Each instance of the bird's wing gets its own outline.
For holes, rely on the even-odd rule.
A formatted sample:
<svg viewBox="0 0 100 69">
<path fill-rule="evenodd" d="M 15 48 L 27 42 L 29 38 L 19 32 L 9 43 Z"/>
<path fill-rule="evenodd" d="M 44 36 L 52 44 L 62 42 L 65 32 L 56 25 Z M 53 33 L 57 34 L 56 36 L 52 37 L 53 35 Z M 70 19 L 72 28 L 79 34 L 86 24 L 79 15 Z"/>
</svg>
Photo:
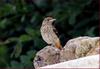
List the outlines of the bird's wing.
<svg viewBox="0 0 100 69">
<path fill-rule="evenodd" d="M 58 37 L 58 32 L 54 26 L 53 29 L 53 30 Z"/>
</svg>

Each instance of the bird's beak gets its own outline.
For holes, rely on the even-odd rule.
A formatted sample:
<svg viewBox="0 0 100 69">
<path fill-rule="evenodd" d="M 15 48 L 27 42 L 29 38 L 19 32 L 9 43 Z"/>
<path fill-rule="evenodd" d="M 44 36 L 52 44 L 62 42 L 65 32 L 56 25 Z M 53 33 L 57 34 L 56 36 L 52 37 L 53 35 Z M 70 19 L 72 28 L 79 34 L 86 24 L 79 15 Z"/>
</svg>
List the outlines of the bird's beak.
<svg viewBox="0 0 100 69">
<path fill-rule="evenodd" d="M 49 20 L 52 22 L 56 20 L 57 19 L 51 19 L 53 20 Z"/>
</svg>

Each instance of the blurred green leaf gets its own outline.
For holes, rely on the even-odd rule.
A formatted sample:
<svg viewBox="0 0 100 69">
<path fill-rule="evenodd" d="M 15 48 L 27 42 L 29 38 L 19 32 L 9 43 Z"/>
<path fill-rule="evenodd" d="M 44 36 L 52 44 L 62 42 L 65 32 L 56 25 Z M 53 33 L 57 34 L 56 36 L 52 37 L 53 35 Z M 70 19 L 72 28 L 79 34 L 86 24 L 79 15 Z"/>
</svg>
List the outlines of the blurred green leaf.
<svg viewBox="0 0 100 69">
<path fill-rule="evenodd" d="M 27 56 L 31 58 L 35 57 L 36 51 L 35 50 L 31 50 L 27 52 Z"/>
<path fill-rule="evenodd" d="M 39 30 L 35 30 L 32 28 L 26 28 L 26 30 L 27 34 L 28 34 L 34 38 L 36 38 L 37 35 L 37 37 L 41 35 L 40 34 Z"/>
<path fill-rule="evenodd" d="M 14 48 L 13 53 L 12 51 L 11 57 L 19 58 L 17 57 L 19 57 L 21 52 L 22 52 L 22 46 L 21 42 L 18 42 Z"/>
<path fill-rule="evenodd" d="M 25 35 L 21 35 L 19 38 L 19 39 L 21 42 L 25 42 L 31 40 L 32 39 L 31 36 L 24 34 Z"/>
<path fill-rule="evenodd" d="M 94 31 L 96 27 L 92 27 L 92 28 L 86 30 L 86 31 L 85 35 L 92 36 L 92 37 L 95 36 Z"/>
<path fill-rule="evenodd" d="M 3 67 L 8 66 L 8 59 L 9 57 L 7 51 L 8 53 L 8 50 L 6 46 L 5 45 L 1 45 L 0 43 L 0 67 Z"/>
<path fill-rule="evenodd" d="M 5 4 L 1 7 L 3 8 L 0 8 L 0 17 L 4 15 L 5 15 L 16 12 L 16 7 L 13 5 L 9 4 Z"/>
<path fill-rule="evenodd" d="M 27 63 L 28 60 L 29 62 L 29 58 L 27 56 L 23 55 L 20 57 L 21 62 L 23 63 Z"/>
<path fill-rule="evenodd" d="M 29 56 L 22 55 L 20 58 L 21 62 L 25 67 L 29 67 L 32 66 L 31 58 L 27 57 Z"/>
<path fill-rule="evenodd" d="M 0 44 L 7 44 L 13 42 L 17 42 L 18 40 L 18 38 L 16 37 L 13 37 L 9 38 Z"/>
<path fill-rule="evenodd" d="M 0 29 L 4 29 L 7 25 L 7 19 L 4 19 L 0 21 Z"/>
<path fill-rule="evenodd" d="M 25 20 L 25 15 L 23 15 L 21 19 L 21 22 L 24 22 Z"/>
<path fill-rule="evenodd" d="M 7 47 L 4 45 L 0 45 L 0 57 L 5 57 L 7 53 Z"/>
<path fill-rule="evenodd" d="M 31 50 L 27 52 L 27 55 L 22 55 L 20 58 L 21 63 L 25 66 L 23 67 L 31 67 L 32 65 L 32 61 L 30 60 L 34 58 L 32 57 L 34 57 L 36 52 L 32 50 Z"/>
<path fill-rule="evenodd" d="M 23 65 L 20 63 L 16 61 L 11 61 L 11 67 L 14 68 L 23 68 Z"/>
<path fill-rule="evenodd" d="M 34 47 L 38 48 L 36 49 L 41 49 L 45 46 L 46 46 L 43 40 L 39 39 L 35 39 L 34 42 Z"/>
<path fill-rule="evenodd" d="M 76 21 L 77 12 L 75 15 L 75 13 L 72 15 L 70 15 L 69 22 L 70 25 L 74 25 Z"/>
</svg>

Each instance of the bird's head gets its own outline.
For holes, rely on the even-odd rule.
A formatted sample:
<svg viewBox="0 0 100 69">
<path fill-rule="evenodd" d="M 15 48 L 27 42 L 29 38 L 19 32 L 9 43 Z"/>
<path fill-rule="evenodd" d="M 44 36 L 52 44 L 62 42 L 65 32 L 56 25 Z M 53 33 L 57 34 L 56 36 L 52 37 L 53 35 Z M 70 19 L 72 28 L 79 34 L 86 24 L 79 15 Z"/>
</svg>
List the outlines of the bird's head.
<svg viewBox="0 0 100 69">
<path fill-rule="evenodd" d="M 57 19 L 55 19 L 51 17 L 46 17 L 43 21 L 44 24 L 51 24 Z"/>
</svg>

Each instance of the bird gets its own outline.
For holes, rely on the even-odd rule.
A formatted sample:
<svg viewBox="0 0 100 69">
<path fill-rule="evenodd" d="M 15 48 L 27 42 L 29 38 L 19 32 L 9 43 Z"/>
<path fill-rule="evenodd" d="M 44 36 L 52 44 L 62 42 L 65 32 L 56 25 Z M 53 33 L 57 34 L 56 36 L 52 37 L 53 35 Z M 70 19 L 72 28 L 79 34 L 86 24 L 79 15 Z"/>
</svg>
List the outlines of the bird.
<svg viewBox="0 0 100 69">
<path fill-rule="evenodd" d="M 62 48 L 62 46 L 60 40 L 57 35 L 57 31 L 55 27 L 53 26 L 53 22 L 57 19 L 55 19 L 52 17 L 48 17 L 44 18 L 44 19 L 41 26 L 40 31 L 43 39 L 48 45 L 52 45 L 57 48 L 61 50 Z"/>
</svg>

